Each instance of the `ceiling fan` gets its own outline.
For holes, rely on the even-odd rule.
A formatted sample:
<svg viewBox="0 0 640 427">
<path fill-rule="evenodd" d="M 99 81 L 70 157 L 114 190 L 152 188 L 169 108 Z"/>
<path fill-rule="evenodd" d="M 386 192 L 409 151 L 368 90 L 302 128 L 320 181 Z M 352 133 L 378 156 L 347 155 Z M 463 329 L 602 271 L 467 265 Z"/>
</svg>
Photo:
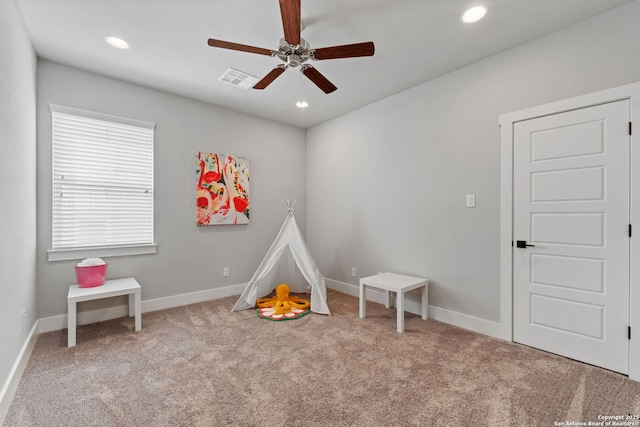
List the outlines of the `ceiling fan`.
<svg viewBox="0 0 640 427">
<path fill-rule="evenodd" d="M 280 40 L 278 50 L 274 51 L 269 49 L 251 46 L 211 38 L 207 41 L 209 46 L 271 56 L 278 56 L 284 63 L 278 65 L 257 83 L 252 88 L 257 89 L 264 89 L 285 71 L 289 67 L 300 67 L 300 71 L 326 94 L 333 92 L 338 88 L 310 64 L 304 64 L 309 60 L 321 60 L 370 56 L 374 54 L 374 42 L 368 42 L 311 49 L 307 41 L 301 38 L 301 0 L 279 0 L 284 32 L 284 37 Z"/>
</svg>

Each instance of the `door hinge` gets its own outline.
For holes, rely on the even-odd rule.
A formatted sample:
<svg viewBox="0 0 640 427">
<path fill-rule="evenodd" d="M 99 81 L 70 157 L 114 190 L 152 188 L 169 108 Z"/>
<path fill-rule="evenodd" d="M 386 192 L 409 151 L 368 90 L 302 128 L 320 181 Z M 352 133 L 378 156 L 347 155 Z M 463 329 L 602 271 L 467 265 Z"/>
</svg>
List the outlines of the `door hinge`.
<svg viewBox="0 0 640 427">
<path fill-rule="evenodd" d="M 629 135 L 632 135 L 632 122 L 629 122 L 628 127 L 629 131 Z"/>
<path fill-rule="evenodd" d="M 628 330 L 628 338 L 630 341 L 631 337 L 631 328 L 629 325 Z"/>
<path fill-rule="evenodd" d="M 630 223 L 628 226 L 628 236 L 631 237 L 632 237 L 632 226 Z"/>
</svg>

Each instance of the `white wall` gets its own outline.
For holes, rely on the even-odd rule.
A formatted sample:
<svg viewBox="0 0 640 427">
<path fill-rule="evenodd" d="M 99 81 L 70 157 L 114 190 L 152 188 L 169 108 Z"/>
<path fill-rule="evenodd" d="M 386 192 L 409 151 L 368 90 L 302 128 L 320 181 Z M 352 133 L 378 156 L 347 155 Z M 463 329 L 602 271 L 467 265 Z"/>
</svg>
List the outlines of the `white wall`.
<svg viewBox="0 0 640 427">
<path fill-rule="evenodd" d="M 36 272 L 35 265 L 36 243 L 36 141 L 35 128 L 36 96 L 35 92 L 36 60 L 19 10 L 15 0 L 2 0 L 0 6 L 0 243 L 0 391 L 5 384 L 21 349 L 36 318 Z M 23 327 L 22 310 L 26 310 L 26 319 Z M 0 424 L 3 415 L 0 409 Z"/>
<path fill-rule="evenodd" d="M 640 38 L 640 0 L 594 18 L 499 54 L 311 129 L 307 133 L 308 242 L 321 270 L 328 278 L 356 285 L 358 280 L 350 275 L 351 267 L 356 267 L 360 276 L 391 271 L 430 278 L 430 305 L 492 321 L 500 321 L 499 263 L 500 137 L 498 118 L 500 114 L 640 80 L 640 60 L 637 42 Z M 465 194 L 477 194 L 477 208 L 465 208 Z"/>
<path fill-rule="evenodd" d="M 38 110 L 38 188 L 37 195 L 38 217 L 38 249 L 37 254 L 39 318 L 65 314 L 68 284 L 75 283 L 74 261 L 48 262 L 46 252 L 51 246 L 51 116 L 47 105 L 53 103 L 121 116 L 155 123 L 155 231 L 158 253 L 151 255 L 106 258 L 108 264 L 108 278 L 134 276 L 141 285 L 143 301 L 244 283 L 249 280 L 275 237 L 286 215 L 285 197 L 297 198 L 296 211 L 304 230 L 306 213 L 306 157 L 305 134 L 303 130 L 216 107 L 184 98 L 46 61 L 40 60 L 38 64 L 37 106 Z M 195 158 L 197 151 L 219 152 L 247 157 L 251 163 L 250 197 L 251 203 L 251 224 L 199 227 L 195 226 Z M 121 303 L 116 300 L 85 303 L 78 310 L 85 311 Z M 222 278 L 222 267 L 230 267 L 230 277 Z"/>
</svg>

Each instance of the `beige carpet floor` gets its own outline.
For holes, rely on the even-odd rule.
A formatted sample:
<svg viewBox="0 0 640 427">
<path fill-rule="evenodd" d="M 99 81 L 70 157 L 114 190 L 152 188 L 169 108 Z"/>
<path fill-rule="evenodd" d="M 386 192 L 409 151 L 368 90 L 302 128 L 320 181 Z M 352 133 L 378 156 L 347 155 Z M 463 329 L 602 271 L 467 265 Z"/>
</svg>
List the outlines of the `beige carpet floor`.
<svg viewBox="0 0 640 427">
<path fill-rule="evenodd" d="M 66 330 L 40 334 L 3 426 L 405 426 L 554 426 L 568 422 L 598 422 L 600 416 L 640 415 L 640 384 L 618 374 L 523 346 L 407 314 L 405 334 L 395 332 L 395 310 L 368 302 L 368 318 L 359 320 L 357 298 L 329 290 L 328 301 L 333 316 L 310 314 L 296 321 L 273 322 L 257 318 L 253 310 L 230 313 L 235 297 L 143 314 L 143 330 L 133 333 L 133 319 L 126 318 L 78 327 L 76 348 L 66 348 Z"/>
</svg>

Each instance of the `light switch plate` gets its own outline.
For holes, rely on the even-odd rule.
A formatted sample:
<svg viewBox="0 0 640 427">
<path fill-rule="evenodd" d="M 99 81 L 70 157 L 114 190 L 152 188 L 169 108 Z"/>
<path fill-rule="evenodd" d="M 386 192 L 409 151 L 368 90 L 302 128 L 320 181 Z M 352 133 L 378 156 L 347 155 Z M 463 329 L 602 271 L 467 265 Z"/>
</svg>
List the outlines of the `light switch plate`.
<svg viewBox="0 0 640 427">
<path fill-rule="evenodd" d="M 476 199 L 475 194 L 470 194 L 466 195 L 466 207 L 468 208 L 472 208 L 476 206 Z"/>
</svg>

